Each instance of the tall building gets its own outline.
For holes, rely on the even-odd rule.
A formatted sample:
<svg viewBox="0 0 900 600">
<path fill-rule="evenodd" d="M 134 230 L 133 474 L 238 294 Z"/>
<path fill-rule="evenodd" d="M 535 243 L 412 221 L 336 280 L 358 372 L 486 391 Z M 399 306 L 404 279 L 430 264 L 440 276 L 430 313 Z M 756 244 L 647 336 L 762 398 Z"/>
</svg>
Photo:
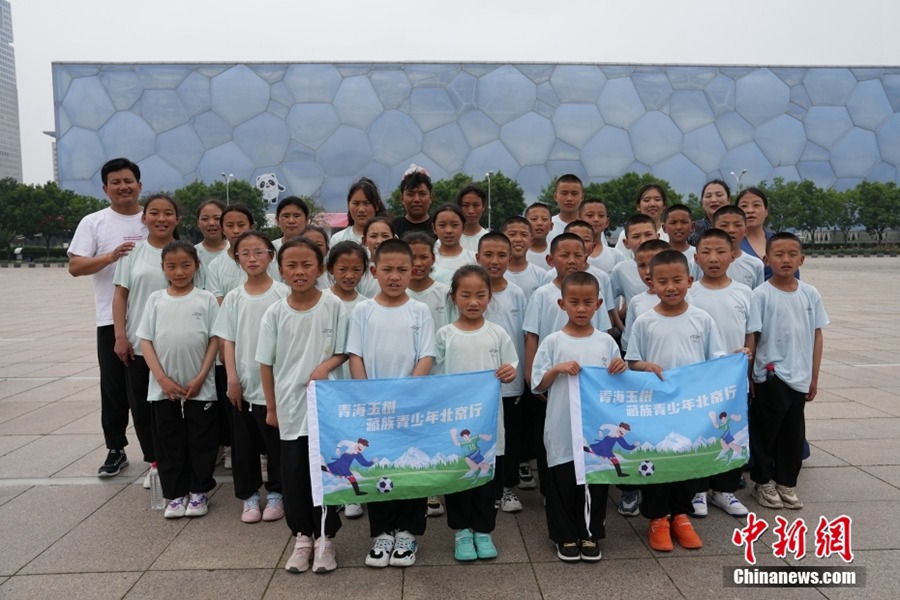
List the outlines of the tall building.
<svg viewBox="0 0 900 600">
<path fill-rule="evenodd" d="M 22 181 L 22 165 L 15 63 L 11 9 L 8 0 L 0 0 L 0 178 L 12 177 L 18 181 Z"/>
</svg>

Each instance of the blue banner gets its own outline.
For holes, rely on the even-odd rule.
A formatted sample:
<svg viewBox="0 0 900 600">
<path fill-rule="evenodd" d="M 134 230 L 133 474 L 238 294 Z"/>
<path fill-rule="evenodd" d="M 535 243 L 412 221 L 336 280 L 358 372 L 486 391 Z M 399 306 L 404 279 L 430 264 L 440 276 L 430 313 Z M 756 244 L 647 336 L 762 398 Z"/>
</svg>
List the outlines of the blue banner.
<svg viewBox="0 0 900 600">
<path fill-rule="evenodd" d="M 626 484 L 648 484 L 687 480 L 728 471 L 746 463 L 749 457 L 748 408 L 748 360 L 745 354 L 739 353 L 684 367 L 664 371 L 662 382 L 654 373 L 631 371 L 611 376 L 604 368 L 584 367 L 578 377 L 569 377 L 572 432 L 576 474 L 578 483 Z"/>
<path fill-rule="evenodd" d="M 313 381 L 308 388 L 310 467 L 314 503 L 318 506 L 417 498 L 456 492 L 485 484 L 493 478 L 500 402 L 500 383 L 493 371 L 396 379 Z"/>
</svg>

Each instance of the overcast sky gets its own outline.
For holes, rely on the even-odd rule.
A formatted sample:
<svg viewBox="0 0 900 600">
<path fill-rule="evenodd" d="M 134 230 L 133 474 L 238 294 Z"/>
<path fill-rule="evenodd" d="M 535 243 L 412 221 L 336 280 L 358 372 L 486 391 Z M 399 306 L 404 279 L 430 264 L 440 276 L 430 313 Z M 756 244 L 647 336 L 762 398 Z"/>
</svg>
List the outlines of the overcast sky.
<svg viewBox="0 0 900 600">
<path fill-rule="evenodd" d="M 287 0 L 115 0 L 11 0 L 15 43 L 25 182 L 38 183 L 52 179 L 51 140 L 40 132 L 54 129 L 51 62 L 153 62 L 250 61 L 256 62 L 349 61 L 475 61 L 793 65 L 900 65 L 900 37 L 895 30 L 900 20 L 900 3 L 896 0 L 622 0 L 615 2 L 600 0 L 418 0 L 344 0 L 291 2 Z"/>
</svg>

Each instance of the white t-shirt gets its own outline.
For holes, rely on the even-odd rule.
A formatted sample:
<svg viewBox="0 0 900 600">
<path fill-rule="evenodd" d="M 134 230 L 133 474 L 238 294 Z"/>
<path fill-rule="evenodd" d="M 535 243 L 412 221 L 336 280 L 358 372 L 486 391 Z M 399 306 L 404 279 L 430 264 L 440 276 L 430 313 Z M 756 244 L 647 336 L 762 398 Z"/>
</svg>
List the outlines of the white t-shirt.
<svg viewBox="0 0 900 600">
<path fill-rule="evenodd" d="M 272 366 L 275 384 L 275 402 L 281 440 L 287 441 L 308 435 L 307 403 L 306 388 L 312 371 L 322 363 L 337 354 L 344 354 L 347 326 L 347 315 L 342 303 L 335 296 L 322 293 L 316 305 L 307 310 L 299 311 L 292 308 L 286 298 L 273 303 L 264 314 L 260 328 L 256 359 L 261 364 Z M 334 370 L 329 378 L 334 378 Z"/>
<path fill-rule="evenodd" d="M 166 289 L 169 285 L 162 268 L 161 259 L 161 249 L 155 248 L 145 240 L 138 243 L 131 253 L 119 259 L 116 265 L 114 284 L 128 290 L 128 294 L 126 306 L 126 334 L 136 355 L 142 355 L 137 331 L 141 321 L 148 299 L 153 292 Z"/>
<path fill-rule="evenodd" d="M 623 253 L 615 248 L 607 246 L 603 240 L 603 249 L 600 255 L 588 257 L 588 264 L 608 274 L 611 273 L 616 264 L 627 260 Z"/>
<path fill-rule="evenodd" d="M 475 235 L 468 235 L 464 233 L 461 236 L 460 241 L 460 245 L 474 254 L 477 254 L 479 240 L 490 231 L 482 227 Z"/>
<path fill-rule="evenodd" d="M 166 289 L 157 290 L 149 296 L 137 334 L 138 338 L 149 340 L 166 375 L 184 388 L 200 373 L 210 340 L 213 336 L 212 330 L 219 308 L 217 301 L 209 292 L 195 287 L 191 292 L 184 296 L 171 296 Z M 211 367 L 198 394 L 190 399 L 204 402 L 217 401 L 214 371 Z M 147 401 L 163 401 L 167 399 L 155 377 L 150 376 Z"/>
<path fill-rule="evenodd" d="M 360 282 L 357 286 L 357 292 L 368 298 L 374 298 L 381 290 L 377 280 L 371 273 L 371 271 L 366 270 Z"/>
<path fill-rule="evenodd" d="M 696 306 L 688 305 L 687 311 L 677 316 L 663 316 L 655 310 L 649 310 L 636 318 L 629 339 L 628 349 L 625 358 L 629 361 L 644 361 L 656 363 L 665 370 L 706 361 L 729 353 L 722 341 L 715 323 L 710 315 Z"/>
<path fill-rule="evenodd" d="M 547 372 L 554 366 L 563 362 L 575 361 L 582 366 L 608 367 L 620 354 L 615 341 L 607 334 L 598 330 L 588 337 L 574 337 L 560 331 L 551 334 L 541 341 L 534 360 L 531 377 L 532 385 L 538 393 L 537 387 Z M 549 389 L 543 437 L 547 455 L 547 462 L 549 467 L 560 465 L 574 460 L 571 431 L 571 418 L 568 389 L 568 377 L 561 375 L 556 377 Z"/>
<path fill-rule="evenodd" d="M 435 254 L 435 261 L 431 275 L 433 279 L 446 285 L 450 285 L 453 276 L 457 269 L 465 265 L 476 264 L 475 253 L 463 248 L 459 255 L 450 257 L 441 255 L 436 249 Z"/>
<path fill-rule="evenodd" d="M 613 290 L 610 277 L 607 273 L 595 267 L 588 265 L 586 272 L 592 275 L 597 279 L 600 290 L 600 296 L 603 300 L 601 307 L 602 310 L 607 312 L 616 306 L 615 300 L 616 296 L 613 295 Z M 543 279 L 540 285 L 545 285 L 552 282 L 555 278 L 557 273 L 555 268 L 545 274 Z"/>
<path fill-rule="evenodd" d="M 333 296 L 343 303 L 349 323 L 349 317 L 356 305 L 367 299 L 365 296 L 358 292 L 355 299 L 347 301 L 343 300 L 337 297 L 330 288 L 322 293 Z M 352 379 L 349 367 L 349 360 L 342 364 L 340 368 L 334 371 L 335 378 L 341 380 L 348 380 Z"/>
<path fill-rule="evenodd" d="M 629 304 L 623 331 L 621 335 L 620 341 L 623 350 L 627 350 L 629 338 L 636 318 L 640 315 L 656 306 L 659 302 L 658 296 L 647 291 L 634 296 Z"/>
<path fill-rule="evenodd" d="M 354 227 L 351 225 L 332 235 L 330 239 L 329 247 L 332 248 L 337 244 L 344 241 L 353 241 L 362 245 L 362 234 L 358 235 L 354 234 Z"/>
<path fill-rule="evenodd" d="M 434 321 L 426 304 L 410 299 L 399 307 L 384 307 L 371 298 L 358 304 L 351 315 L 347 338 L 346 352 L 363 358 L 367 379 L 399 378 L 411 376 L 416 365 L 423 357 L 434 357 Z"/>
<path fill-rule="evenodd" d="M 727 271 L 728 277 L 753 289 L 761 285 L 765 281 L 764 274 L 764 264 L 762 260 L 743 251 L 731 264 Z"/>
<path fill-rule="evenodd" d="M 139 242 L 147 237 L 148 231 L 142 220 L 142 214 L 122 215 L 108 207 L 84 217 L 78 225 L 67 252 L 69 256 L 91 258 L 107 254 L 125 242 Z M 97 328 L 113 324 L 112 303 L 115 287 L 113 281 L 116 268 L 115 264 L 110 264 L 91 276 L 94 294 Z"/>
<path fill-rule="evenodd" d="M 754 361 L 753 378 L 757 383 L 765 380 L 767 364 L 774 363 L 776 375 L 796 392 L 808 393 L 812 375 L 815 330 L 823 328 L 829 324 L 821 296 L 815 287 L 798 280 L 798 288 L 793 292 L 786 292 L 778 289 L 768 281 L 754 290 L 753 294 L 762 322 L 762 326 Z"/>
<path fill-rule="evenodd" d="M 241 286 L 246 282 L 247 274 L 241 268 L 235 259 L 226 252 L 216 257 L 210 264 L 206 273 L 206 289 L 218 298 L 223 298 L 231 291 Z M 282 281 L 278 268 L 277 260 L 273 260 L 267 269 L 267 273 L 277 282 Z"/>
<path fill-rule="evenodd" d="M 556 236 L 563 234 L 568 223 L 561 220 L 561 215 L 557 214 L 551 217 L 551 229 L 547 235 L 546 239 L 548 244 L 549 245 Z"/>
<path fill-rule="evenodd" d="M 288 296 L 291 289 L 281 283 L 273 281 L 269 289 L 260 294 L 250 295 L 242 285 L 228 293 L 225 297 L 213 328 L 212 334 L 235 344 L 235 361 L 236 369 L 245 401 L 251 404 L 265 406 L 265 398 L 261 386 L 259 364 L 256 359 L 260 323 L 267 309 L 274 303 Z"/>
<path fill-rule="evenodd" d="M 632 258 L 624 261 L 616 265 L 613 270 L 610 277 L 613 295 L 616 298 L 622 297 L 627 306 L 633 297 L 638 294 L 645 292 L 647 289 L 647 283 L 642 279 L 635 260 Z"/>
<path fill-rule="evenodd" d="M 541 341 L 554 332 L 561 330 L 568 323 L 568 317 L 556 301 L 562 298 L 561 289 L 552 282 L 538 288 L 529 300 L 527 306 L 523 326 L 524 332 L 536 334 Z M 611 328 L 608 312 L 601 307 L 592 318 L 592 324 L 597 330 L 605 332 Z"/>
<path fill-rule="evenodd" d="M 421 292 L 417 292 L 407 288 L 407 295 L 411 298 L 427 305 L 431 312 L 434 324 L 435 330 L 451 323 L 457 318 L 457 313 L 456 308 L 449 296 L 450 287 L 435 280 L 430 287 Z"/>
<path fill-rule="evenodd" d="M 548 239 L 548 244 L 545 250 L 541 252 L 537 252 L 530 249 L 526 250 L 526 260 L 531 264 L 546 271 L 553 269 L 547 262 L 547 257 L 550 252 L 550 245 Z"/>
<path fill-rule="evenodd" d="M 699 281 L 695 281 L 688 292 L 687 301 L 710 314 L 716 324 L 728 352 L 733 352 L 744 346 L 746 334 L 760 331 L 761 325 L 757 304 L 753 301 L 753 291 L 745 285 L 733 280 L 726 288 L 714 289 L 704 287 Z"/>
<path fill-rule="evenodd" d="M 473 331 L 464 331 L 451 324 L 440 328 L 435 335 L 435 361 L 432 374 L 448 374 L 495 370 L 504 364 L 510 364 L 517 368 L 519 359 L 512 341 L 507 333 L 501 326 L 486 320 L 480 329 Z M 499 406 L 496 453 L 499 457 L 504 454 L 505 442 L 501 396 L 496 399 Z"/>
<path fill-rule="evenodd" d="M 513 382 L 506 384 L 501 384 L 501 397 L 520 397 L 524 391 L 524 362 L 525 358 L 523 322 L 527 306 L 527 302 L 524 292 L 512 282 L 507 282 L 507 288 L 501 292 L 493 292 L 492 298 L 484 315 L 485 319 L 502 327 L 511 339 L 519 360 L 516 377 Z"/>
<path fill-rule="evenodd" d="M 201 264 L 200 268 L 196 277 L 195 276 L 196 285 L 202 289 L 207 289 L 206 283 L 208 276 L 208 268 L 212 261 L 223 253 L 227 253 L 230 244 L 226 241 L 225 245 L 222 250 L 215 252 L 210 251 L 206 249 L 202 242 L 195 244 Z"/>
<path fill-rule="evenodd" d="M 541 286 L 541 282 L 547 270 L 538 267 L 529 261 L 524 270 L 516 272 L 509 269 L 505 272 L 504 277 L 510 282 L 515 284 L 521 288 L 527 299 L 531 296 L 534 290 Z"/>
</svg>

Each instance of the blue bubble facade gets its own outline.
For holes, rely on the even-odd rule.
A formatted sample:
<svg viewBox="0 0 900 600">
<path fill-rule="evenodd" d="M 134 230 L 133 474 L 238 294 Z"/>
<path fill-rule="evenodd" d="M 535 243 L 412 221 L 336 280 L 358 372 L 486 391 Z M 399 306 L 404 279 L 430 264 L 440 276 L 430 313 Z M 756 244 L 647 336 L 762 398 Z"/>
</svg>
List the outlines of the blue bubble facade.
<svg viewBox="0 0 900 600">
<path fill-rule="evenodd" d="M 343 211 L 349 184 L 362 175 L 372 178 L 388 195 L 411 162 L 426 167 L 436 181 L 464 171 L 479 180 L 490 170 L 516 179 L 532 201 L 555 175 L 572 172 L 589 182 L 609 180 L 629 171 L 648 172 L 668 180 L 678 192 L 698 194 L 705 181 L 743 172 L 744 186 L 781 176 L 787 180 L 810 179 L 820 187 L 850 188 L 864 179 L 897 182 L 900 158 L 900 68 L 655 66 L 573 64 L 380 64 L 78 64 L 53 64 L 59 180 L 63 188 L 102 197 L 99 168 L 110 157 L 127 156 L 142 166 L 145 189 L 173 190 L 197 180 L 213 183 L 223 171 L 252 183 L 259 174 L 274 173 L 289 194 L 308 195 L 329 211 Z"/>
</svg>

